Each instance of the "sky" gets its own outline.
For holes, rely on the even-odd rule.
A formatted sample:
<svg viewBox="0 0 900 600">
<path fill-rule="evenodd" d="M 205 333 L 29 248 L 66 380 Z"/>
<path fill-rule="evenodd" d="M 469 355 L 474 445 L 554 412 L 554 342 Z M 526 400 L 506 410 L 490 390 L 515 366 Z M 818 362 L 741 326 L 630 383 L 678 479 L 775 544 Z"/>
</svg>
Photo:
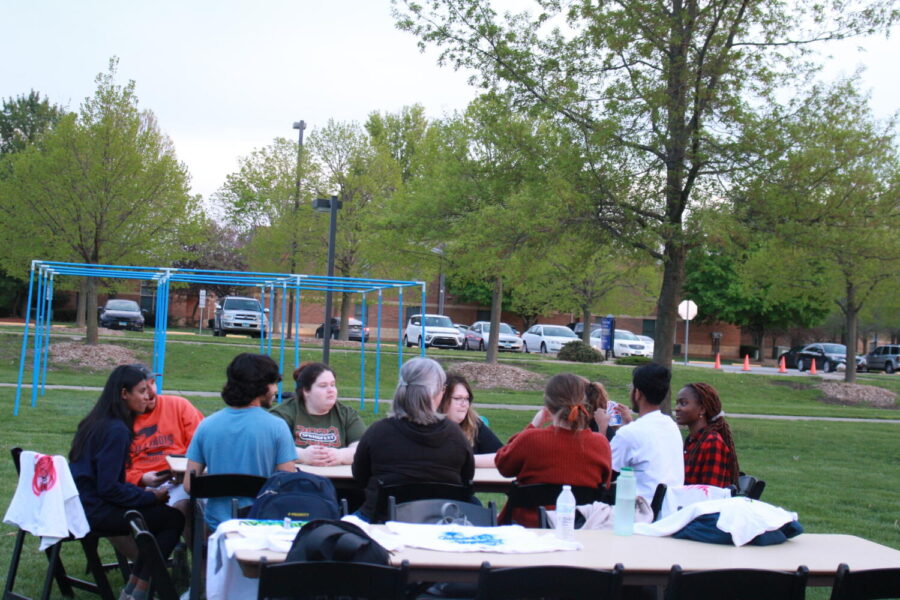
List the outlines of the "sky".
<svg viewBox="0 0 900 600">
<path fill-rule="evenodd" d="M 191 173 L 193 191 L 208 198 L 238 166 L 238 159 L 280 137 L 296 138 L 293 121 L 306 120 L 306 135 L 330 119 L 363 122 L 372 111 L 394 111 L 419 102 L 433 118 L 461 109 L 476 95 L 465 74 L 437 65 L 437 52 L 420 53 L 413 35 L 395 29 L 389 0 L 130 0 L 0 0 L 0 22 L 5 24 L 0 43 L 0 97 L 9 98 L 35 90 L 73 111 L 94 91 L 96 74 L 106 71 L 110 57 L 119 56 L 119 83 L 134 80 L 141 107 L 152 110 Z M 874 113 L 885 118 L 900 109 L 900 79 L 896 65 L 900 52 L 897 35 L 829 45 L 822 58 L 828 79 L 864 66 L 863 86 L 871 90 Z"/>
</svg>

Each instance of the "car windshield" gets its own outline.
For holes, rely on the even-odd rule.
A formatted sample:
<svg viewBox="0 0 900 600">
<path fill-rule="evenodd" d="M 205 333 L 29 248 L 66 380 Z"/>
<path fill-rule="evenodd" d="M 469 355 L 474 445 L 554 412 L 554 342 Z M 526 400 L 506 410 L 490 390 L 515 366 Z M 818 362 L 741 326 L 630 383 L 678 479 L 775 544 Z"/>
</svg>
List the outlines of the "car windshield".
<svg viewBox="0 0 900 600">
<path fill-rule="evenodd" d="M 106 304 L 106 309 L 110 310 L 139 312 L 138 304 L 134 301 L 128 300 L 109 300 Z"/>
<path fill-rule="evenodd" d="M 545 326 L 543 335 L 548 336 L 571 338 L 577 338 L 576 334 L 573 331 L 566 327 L 558 326 Z"/>
<path fill-rule="evenodd" d="M 500 333 L 509 334 L 514 335 L 514 331 L 512 329 L 508 324 L 504 323 L 500 323 L 499 328 Z M 486 322 L 483 326 L 484 333 L 489 333 L 490 329 L 490 324 Z"/>
<path fill-rule="evenodd" d="M 623 340 L 636 341 L 640 341 L 638 337 L 629 331 L 625 330 L 619 330 L 617 329 L 615 333 L 616 339 Z"/>
<path fill-rule="evenodd" d="M 441 327 L 454 328 L 453 324 L 450 318 L 445 316 L 427 316 L 425 319 L 425 325 L 432 327 Z"/>
<path fill-rule="evenodd" d="M 846 354 L 846 346 L 839 344 L 823 344 L 822 346 L 825 352 L 829 354 Z"/>
<path fill-rule="evenodd" d="M 222 307 L 226 310 L 238 310 L 260 312 L 259 303 L 253 299 L 227 299 Z"/>
</svg>

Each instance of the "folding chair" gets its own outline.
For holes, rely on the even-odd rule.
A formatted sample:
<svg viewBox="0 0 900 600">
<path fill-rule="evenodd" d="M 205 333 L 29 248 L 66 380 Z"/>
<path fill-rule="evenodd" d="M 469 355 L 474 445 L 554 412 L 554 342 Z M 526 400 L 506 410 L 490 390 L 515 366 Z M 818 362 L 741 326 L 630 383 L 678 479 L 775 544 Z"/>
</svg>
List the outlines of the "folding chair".
<svg viewBox="0 0 900 600">
<path fill-rule="evenodd" d="M 414 482 L 394 484 L 386 484 L 379 480 L 377 484 L 376 502 L 371 521 L 373 523 L 383 523 L 389 516 L 391 497 L 394 497 L 394 504 L 427 499 L 436 499 L 453 500 L 463 502 L 471 502 L 473 491 L 471 485 L 454 484 L 439 482 Z"/>
<path fill-rule="evenodd" d="M 719 600 L 804 600 L 808 574 L 808 567 L 800 566 L 796 572 L 738 569 L 713 570 L 684 573 L 679 564 L 672 567 L 665 596 L 666 600 L 684 600 L 700 598 L 715 598 Z"/>
<path fill-rule="evenodd" d="M 205 561 L 203 557 L 207 538 L 205 521 L 197 500 L 207 498 L 232 498 L 232 518 L 238 517 L 239 507 L 238 498 L 254 498 L 265 483 L 266 477 L 243 474 L 222 474 L 197 476 L 193 471 L 190 475 L 190 511 L 193 521 L 190 600 L 197 600 L 201 597 L 203 584 L 202 571 Z"/>
<path fill-rule="evenodd" d="M 502 525 L 512 524 L 512 512 L 514 508 L 524 508 L 537 510 L 540 516 L 540 528 L 549 528 L 545 512 L 539 511 L 543 507 L 555 505 L 557 498 L 562 490 L 562 484 L 532 484 L 520 485 L 515 481 L 507 492 L 507 501 L 505 509 L 505 519 Z M 608 490 L 602 486 L 597 487 L 571 486 L 572 493 L 575 497 L 576 505 L 590 504 L 596 501 L 608 501 Z"/>
<path fill-rule="evenodd" d="M 418 500 L 397 504 L 394 497 L 390 495 L 389 502 L 388 520 L 410 523 L 441 524 L 464 524 L 476 526 L 497 526 L 497 513 L 496 504 L 491 502 L 485 507 L 472 503 L 442 499 L 432 499 Z"/>
<path fill-rule="evenodd" d="M 618 600 L 621 591 L 624 568 L 622 564 L 616 564 L 612 572 L 574 567 L 539 566 L 532 567 L 492 569 L 488 562 L 483 562 L 479 574 L 477 600 L 512 600 L 536 598 L 563 598 L 575 600 Z"/>
<path fill-rule="evenodd" d="M 129 521 L 132 531 L 132 535 L 138 547 L 139 559 L 144 565 L 150 565 L 151 571 L 151 589 L 150 598 L 157 597 L 161 600 L 178 600 L 179 597 L 166 565 L 166 561 L 160 550 L 155 536 L 147 530 L 143 517 L 140 512 L 133 510 L 125 513 L 125 518 Z"/>
<path fill-rule="evenodd" d="M 400 567 L 394 567 L 363 563 L 331 561 L 292 562 L 269 566 L 264 560 L 260 565 L 258 600 L 273 598 L 301 599 L 340 598 L 391 600 L 403 600 L 407 597 L 408 561 L 403 561 Z"/>
<path fill-rule="evenodd" d="M 896 598 L 900 598 L 900 568 L 890 569 L 879 569 L 855 571 L 851 572 L 848 565 L 841 563 L 838 568 L 830 600 L 872 600 Z"/>
<path fill-rule="evenodd" d="M 73 597 L 73 588 L 79 589 L 99 595 L 103 600 L 114 600 L 114 595 L 106 575 L 108 569 L 119 568 L 126 580 L 131 571 L 125 558 L 117 552 L 119 563 L 104 565 L 99 557 L 98 548 L 100 537 L 115 537 L 92 531 L 83 538 L 77 539 L 70 536 L 58 542 L 44 551 L 49 561 L 40 597 L 41 600 L 47 600 L 50 596 L 52 585 L 55 580 L 62 594 L 68 597 Z M 77 578 L 68 574 L 62 561 L 61 550 L 63 544 L 76 541 L 80 543 L 86 560 L 86 569 L 94 578 L 93 582 Z M 3 594 L 3 600 L 29 600 L 29 598 L 13 591 L 25 538 L 26 531 L 19 529 L 15 540 Z M 20 458 L 23 449 L 16 447 L 11 452 L 17 474 L 21 472 Z"/>
</svg>

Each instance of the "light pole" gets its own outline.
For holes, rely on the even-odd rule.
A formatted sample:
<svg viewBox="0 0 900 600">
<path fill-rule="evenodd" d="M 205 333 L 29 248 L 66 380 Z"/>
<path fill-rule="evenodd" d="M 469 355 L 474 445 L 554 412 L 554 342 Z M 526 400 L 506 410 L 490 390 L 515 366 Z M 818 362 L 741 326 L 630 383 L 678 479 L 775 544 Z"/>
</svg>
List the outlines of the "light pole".
<svg viewBox="0 0 900 600">
<path fill-rule="evenodd" d="M 291 274 L 296 274 L 296 258 L 298 246 L 298 242 L 297 237 L 298 233 L 297 220 L 297 215 L 299 211 L 301 184 L 301 167 L 304 131 L 306 127 L 304 119 L 293 123 L 293 129 L 299 130 L 298 148 L 296 170 L 296 180 L 295 197 L 293 209 L 293 216 L 290 269 Z M 287 319 L 287 328 L 286 339 L 291 339 L 293 326 L 293 319 Z M 294 290 L 291 288 L 290 295 L 289 306 L 294 307 Z"/>
<path fill-rule="evenodd" d="M 329 240 L 327 264 L 327 275 L 330 280 L 334 274 L 334 261 L 337 211 L 341 208 L 342 202 L 334 195 L 329 199 L 314 199 L 313 204 L 314 210 L 318 212 L 330 212 Z M 323 349 L 322 362 L 328 364 L 330 351 L 332 306 L 332 297 L 331 282 L 329 281 L 326 293 L 325 315 L 323 333 Z"/>
</svg>

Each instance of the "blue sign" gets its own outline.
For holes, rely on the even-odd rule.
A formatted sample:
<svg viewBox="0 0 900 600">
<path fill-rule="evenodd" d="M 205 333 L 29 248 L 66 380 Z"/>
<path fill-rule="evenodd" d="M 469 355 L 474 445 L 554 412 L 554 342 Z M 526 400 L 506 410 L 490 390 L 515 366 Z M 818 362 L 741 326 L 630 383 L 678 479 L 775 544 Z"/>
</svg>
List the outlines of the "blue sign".
<svg viewBox="0 0 900 600">
<path fill-rule="evenodd" d="M 601 349 L 605 351 L 612 351 L 614 346 L 615 317 L 610 316 L 600 318 Z"/>
</svg>

